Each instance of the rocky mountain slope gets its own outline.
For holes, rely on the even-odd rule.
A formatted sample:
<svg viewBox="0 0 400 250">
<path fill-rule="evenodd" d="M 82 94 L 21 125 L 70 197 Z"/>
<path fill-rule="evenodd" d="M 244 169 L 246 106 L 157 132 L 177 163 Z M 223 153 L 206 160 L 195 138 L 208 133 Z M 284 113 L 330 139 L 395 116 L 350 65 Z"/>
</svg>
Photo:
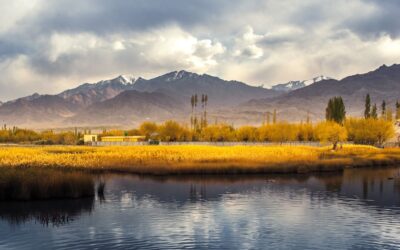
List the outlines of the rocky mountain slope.
<svg viewBox="0 0 400 250">
<path fill-rule="evenodd" d="M 208 75 L 200 75 L 184 71 L 176 71 L 151 79 L 135 78 L 122 76 L 109 80 L 101 81 L 97 83 L 86 83 L 56 95 L 45 95 L 35 94 L 5 103 L 0 109 L 0 120 L 4 123 L 27 127 L 43 127 L 46 123 L 50 126 L 103 125 L 113 124 L 124 125 L 141 122 L 145 120 L 162 121 L 168 119 L 187 119 L 190 112 L 190 97 L 194 94 L 207 94 L 209 111 L 229 108 L 252 99 L 273 97 L 279 95 L 277 91 L 251 86 L 235 81 L 227 81 Z"/>
<path fill-rule="evenodd" d="M 276 108 L 280 118 L 284 120 L 305 120 L 309 111 L 314 120 L 324 119 L 326 103 L 330 98 L 336 96 L 342 96 L 345 103 L 348 115 L 355 116 L 361 116 L 363 112 L 365 97 L 368 92 L 371 95 L 372 103 L 377 103 L 378 107 L 384 99 L 393 110 L 394 104 L 400 97 L 400 65 L 394 63 L 391 67 L 384 65 L 373 71 L 363 74 L 358 74 L 347 77 L 341 80 L 332 80 L 334 79 L 323 80 L 305 87 L 274 98 L 267 98 L 250 101 L 241 105 L 241 110 L 249 110 L 263 112 L 271 111 Z"/>
</svg>

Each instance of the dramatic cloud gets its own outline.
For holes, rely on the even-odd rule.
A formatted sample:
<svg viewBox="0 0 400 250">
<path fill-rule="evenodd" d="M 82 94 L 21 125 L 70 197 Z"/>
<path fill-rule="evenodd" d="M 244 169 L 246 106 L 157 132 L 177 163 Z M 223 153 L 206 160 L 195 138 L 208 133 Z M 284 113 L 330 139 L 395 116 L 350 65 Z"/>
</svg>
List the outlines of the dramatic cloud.
<svg viewBox="0 0 400 250">
<path fill-rule="evenodd" d="M 34 92 L 55 93 L 83 82 L 95 81 L 123 74 L 132 74 L 136 76 L 150 77 L 173 70 L 184 69 L 196 72 L 214 74 L 223 78 L 240 80 L 255 85 L 270 85 L 291 80 L 308 79 L 320 74 L 340 78 L 350 74 L 368 71 L 382 64 L 400 63 L 400 22 L 398 18 L 400 2 L 396 0 L 339 0 L 335 1 L 325 0 L 251 0 L 247 1 L 231 0 L 169 0 L 146 0 L 124 1 L 89 0 L 85 1 L 71 0 L 18 0 L 10 1 L 0 0 L 0 86 L 0 100 L 7 100 Z"/>
</svg>

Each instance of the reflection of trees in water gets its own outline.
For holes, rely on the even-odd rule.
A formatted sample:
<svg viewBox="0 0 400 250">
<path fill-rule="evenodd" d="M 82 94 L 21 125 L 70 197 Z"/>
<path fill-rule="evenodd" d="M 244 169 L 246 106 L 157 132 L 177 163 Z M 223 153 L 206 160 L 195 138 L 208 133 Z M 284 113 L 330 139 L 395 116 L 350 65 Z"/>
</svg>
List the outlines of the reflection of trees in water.
<svg viewBox="0 0 400 250">
<path fill-rule="evenodd" d="M 201 201 L 205 201 L 207 198 L 206 186 L 205 184 L 201 184 L 200 186 L 200 190 L 198 192 L 197 187 L 197 185 L 193 184 L 191 184 L 190 187 L 190 195 L 189 193 L 190 201 L 192 202 Z"/>
<path fill-rule="evenodd" d="M 341 186 L 340 195 L 351 198 L 355 198 L 366 201 L 371 205 L 380 206 L 391 206 L 400 204 L 400 179 L 396 178 L 399 172 L 399 168 L 368 168 L 364 169 L 351 169 L 344 171 Z"/>
<path fill-rule="evenodd" d="M 42 225 L 47 226 L 51 225 L 54 226 L 58 226 L 66 224 L 72 221 L 83 213 L 91 213 L 94 208 L 94 197 L 89 198 L 70 200 L 37 201 L 35 202 L 0 202 L 0 219 L 6 221 L 12 225 L 18 225 L 32 221 L 38 222 Z"/>
</svg>

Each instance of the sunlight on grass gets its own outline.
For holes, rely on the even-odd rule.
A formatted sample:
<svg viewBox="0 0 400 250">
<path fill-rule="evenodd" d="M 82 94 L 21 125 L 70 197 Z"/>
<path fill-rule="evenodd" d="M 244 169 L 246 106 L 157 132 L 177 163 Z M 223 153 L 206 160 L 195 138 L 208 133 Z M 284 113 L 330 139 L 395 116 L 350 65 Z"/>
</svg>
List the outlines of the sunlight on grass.
<svg viewBox="0 0 400 250">
<path fill-rule="evenodd" d="M 227 147 L 205 146 L 153 146 L 113 147 L 73 147 L 67 146 L 33 147 L 6 147 L 0 148 L 0 167 L 52 167 L 56 168 L 121 171 L 134 173 L 151 174 L 218 173 L 247 173 L 327 171 L 345 167 L 394 164 L 400 161 L 400 149 L 379 149 L 369 146 L 344 145 L 342 149 L 333 152 L 330 146 L 320 148 L 304 146 L 239 146 Z"/>
</svg>

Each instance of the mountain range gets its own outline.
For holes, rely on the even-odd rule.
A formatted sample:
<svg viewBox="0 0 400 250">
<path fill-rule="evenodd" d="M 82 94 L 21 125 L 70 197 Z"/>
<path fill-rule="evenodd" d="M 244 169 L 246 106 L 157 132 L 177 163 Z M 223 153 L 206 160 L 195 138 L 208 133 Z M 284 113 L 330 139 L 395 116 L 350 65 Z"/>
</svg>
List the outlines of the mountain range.
<svg viewBox="0 0 400 250">
<path fill-rule="evenodd" d="M 185 71 L 175 71 L 150 79 L 121 76 L 110 80 L 106 80 L 95 83 L 84 83 L 75 88 L 67 90 L 55 95 L 45 95 L 35 94 L 0 104 L 0 121 L 7 124 L 26 127 L 39 128 L 81 126 L 136 126 L 140 123 L 147 120 L 161 122 L 170 119 L 187 122 L 190 116 L 191 110 L 190 97 L 195 94 L 208 96 L 208 102 L 207 109 L 209 120 L 223 121 L 232 124 L 259 124 L 263 121 L 266 112 L 272 112 L 276 108 L 279 120 L 297 121 L 304 120 L 308 113 L 315 120 L 323 119 L 325 107 L 328 99 L 334 96 L 343 96 L 348 115 L 361 116 L 365 95 L 370 92 L 373 102 L 379 104 L 385 99 L 390 107 L 400 95 L 400 65 L 395 64 L 389 67 L 384 65 L 373 71 L 363 74 L 359 74 L 347 77 L 341 80 L 337 80 L 321 76 L 307 81 L 293 81 L 283 84 L 275 85 L 269 89 L 261 87 L 254 87 L 238 81 L 228 81 L 206 74 L 198 74 Z M 200 103 L 197 108 L 198 112 L 202 108 Z"/>
<path fill-rule="evenodd" d="M 351 116 L 362 116 L 365 102 L 365 96 L 369 93 L 371 96 L 372 103 L 376 103 L 379 108 L 384 99 L 390 109 L 395 110 L 394 104 L 400 97 L 400 64 L 395 64 L 391 66 L 384 65 L 375 70 L 362 74 L 358 74 L 346 77 L 341 80 L 329 79 L 323 80 L 310 85 L 272 98 L 254 99 L 242 105 L 240 110 L 248 110 L 262 112 L 276 109 L 280 118 L 284 120 L 305 120 L 308 113 L 313 120 L 319 120 L 324 118 L 326 104 L 329 99 L 334 96 L 339 96 L 343 97 L 347 114 Z"/>
</svg>

